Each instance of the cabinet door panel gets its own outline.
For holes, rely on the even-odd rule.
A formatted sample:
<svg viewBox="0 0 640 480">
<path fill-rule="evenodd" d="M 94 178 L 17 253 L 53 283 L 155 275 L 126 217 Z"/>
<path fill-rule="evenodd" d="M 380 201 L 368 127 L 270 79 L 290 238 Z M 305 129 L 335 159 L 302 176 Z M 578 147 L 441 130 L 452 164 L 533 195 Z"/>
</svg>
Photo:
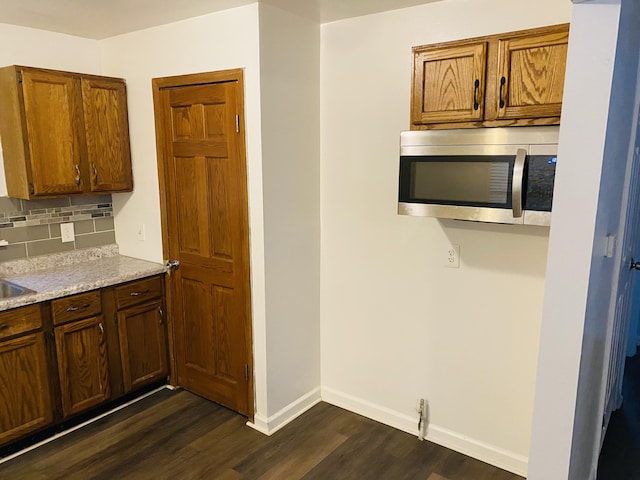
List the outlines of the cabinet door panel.
<svg viewBox="0 0 640 480">
<path fill-rule="evenodd" d="M 78 77 L 68 74 L 34 70 L 26 70 L 22 73 L 25 116 L 30 156 L 30 166 L 33 188 L 32 195 L 74 194 L 82 192 L 81 177 L 81 166 L 84 153 L 84 129 L 82 119 L 80 81 Z"/>
<path fill-rule="evenodd" d="M 0 445 L 4 444 L 49 425 L 53 423 L 53 416 L 47 370 L 44 339 L 43 333 L 38 333 L 21 337 L 0 343 Z"/>
<path fill-rule="evenodd" d="M 477 44 L 423 49 L 419 48 L 414 50 L 414 76 L 412 98 L 412 123 L 417 125 L 433 123 L 450 122 L 482 121 L 484 111 L 484 94 L 486 59 L 486 41 Z"/>
<path fill-rule="evenodd" d="M 65 416 L 73 415 L 108 400 L 110 396 L 107 347 L 102 315 L 66 324 L 55 328 L 55 334 L 63 411 Z"/>
<path fill-rule="evenodd" d="M 129 392 L 146 384 L 162 378 L 168 376 L 167 352 L 164 321 L 162 309 L 162 303 L 158 301 L 118 312 L 118 325 L 125 392 Z"/>
<path fill-rule="evenodd" d="M 503 40 L 499 42 L 498 64 L 499 72 L 497 79 L 497 119 L 525 118 L 560 117 L 561 111 L 568 41 L 568 31 L 565 27 L 563 31 Z"/>
<path fill-rule="evenodd" d="M 82 78 L 82 85 L 83 105 L 90 176 L 90 188 L 92 192 L 119 191 L 132 191 L 132 178 L 126 91 L 124 81 L 102 78 Z"/>
</svg>

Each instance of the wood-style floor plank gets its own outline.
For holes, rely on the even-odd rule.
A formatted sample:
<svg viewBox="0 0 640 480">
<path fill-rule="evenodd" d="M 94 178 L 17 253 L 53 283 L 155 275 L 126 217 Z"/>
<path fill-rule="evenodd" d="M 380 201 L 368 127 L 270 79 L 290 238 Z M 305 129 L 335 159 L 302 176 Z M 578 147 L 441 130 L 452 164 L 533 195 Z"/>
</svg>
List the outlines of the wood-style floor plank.
<svg viewBox="0 0 640 480">
<path fill-rule="evenodd" d="M 167 479 L 194 480 L 210 479 L 223 480 L 480 480 L 522 480 L 517 476 L 426 441 L 421 442 L 415 437 L 328 404 L 320 403 L 269 438 L 245 425 L 246 419 L 224 408 L 185 391 L 162 390 L 128 407 L 107 416 L 91 424 L 0 465 L 0 479 L 4 480 Z"/>
</svg>

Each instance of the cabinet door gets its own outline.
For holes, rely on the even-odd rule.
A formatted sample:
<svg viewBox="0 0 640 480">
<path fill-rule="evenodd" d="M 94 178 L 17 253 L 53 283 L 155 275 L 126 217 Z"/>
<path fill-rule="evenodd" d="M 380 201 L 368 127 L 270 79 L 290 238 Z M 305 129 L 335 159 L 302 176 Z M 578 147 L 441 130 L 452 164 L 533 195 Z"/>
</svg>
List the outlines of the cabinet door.
<svg viewBox="0 0 640 480">
<path fill-rule="evenodd" d="M 568 41 L 568 26 L 563 26 L 556 31 L 542 34 L 525 36 L 510 39 L 506 38 L 499 41 L 498 54 L 498 71 L 496 89 L 497 119 L 505 119 L 559 117 L 561 112 Z"/>
<path fill-rule="evenodd" d="M 53 423 L 53 416 L 47 370 L 44 338 L 43 333 L 36 333 L 0 343 L 0 445 L 4 444 L 49 425 Z"/>
<path fill-rule="evenodd" d="M 109 399 L 110 393 L 108 367 L 107 344 L 102 315 L 62 325 L 55 328 L 55 335 L 63 411 L 65 417 L 84 411 Z"/>
<path fill-rule="evenodd" d="M 118 312 L 118 325 L 125 392 L 131 391 L 168 375 L 167 352 L 164 321 L 162 307 L 162 303 L 160 301 L 131 308 Z"/>
<path fill-rule="evenodd" d="M 120 191 L 131 191 L 133 187 L 132 177 L 126 91 L 124 82 L 118 79 L 98 78 L 82 78 L 82 92 L 90 181 L 90 191 L 95 192 Z"/>
<path fill-rule="evenodd" d="M 483 121 L 486 59 L 486 41 L 474 44 L 445 47 L 417 47 L 414 51 L 414 75 L 412 91 L 412 123 L 416 125 L 434 123 Z"/>
<path fill-rule="evenodd" d="M 82 114 L 80 81 L 79 77 L 68 74 L 28 69 L 22 72 L 24 104 L 29 151 L 30 183 L 29 188 L 31 195 L 55 195 L 80 193 L 82 189 L 82 180 L 81 165 L 85 150 Z"/>
</svg>

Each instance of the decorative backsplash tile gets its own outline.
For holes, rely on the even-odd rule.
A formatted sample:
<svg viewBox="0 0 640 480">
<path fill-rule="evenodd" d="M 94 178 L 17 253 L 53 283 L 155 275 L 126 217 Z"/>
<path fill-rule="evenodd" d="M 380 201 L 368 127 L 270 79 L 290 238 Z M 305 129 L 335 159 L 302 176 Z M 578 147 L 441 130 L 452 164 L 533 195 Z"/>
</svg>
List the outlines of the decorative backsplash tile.
<svg viewBox="0 0 640 480">
<path fill-rule="evenodd" d="M 6 240 L 10 245 L 0 247 L 0 262 L 84 248 L 111 244 L 115 243 L 115 234 L 111 195 L 97 195 L 95 196 L 71 197 L 36 200 L 24 200 L 5 197 L 0 197 L 0 240 Z M 61 243 L 60 223 L 74 222 L 75 242 Z"/>
</svg>

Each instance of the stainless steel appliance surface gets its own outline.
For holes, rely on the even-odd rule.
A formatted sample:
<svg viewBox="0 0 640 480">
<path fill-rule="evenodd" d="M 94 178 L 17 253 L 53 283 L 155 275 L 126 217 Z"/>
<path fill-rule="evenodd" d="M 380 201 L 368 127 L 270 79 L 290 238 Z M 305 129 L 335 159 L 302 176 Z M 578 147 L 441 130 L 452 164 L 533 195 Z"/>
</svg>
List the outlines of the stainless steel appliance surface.
<svg viewBox="0 0 640 480">
<path fill-rule="evenodd" d="M 559 127 L 555 126 L 409 131 L 401 133 L 400 153 L 398 214 L 498 223 L 550 226 L 555 172 L 557 157 Z"/>
</svg>

